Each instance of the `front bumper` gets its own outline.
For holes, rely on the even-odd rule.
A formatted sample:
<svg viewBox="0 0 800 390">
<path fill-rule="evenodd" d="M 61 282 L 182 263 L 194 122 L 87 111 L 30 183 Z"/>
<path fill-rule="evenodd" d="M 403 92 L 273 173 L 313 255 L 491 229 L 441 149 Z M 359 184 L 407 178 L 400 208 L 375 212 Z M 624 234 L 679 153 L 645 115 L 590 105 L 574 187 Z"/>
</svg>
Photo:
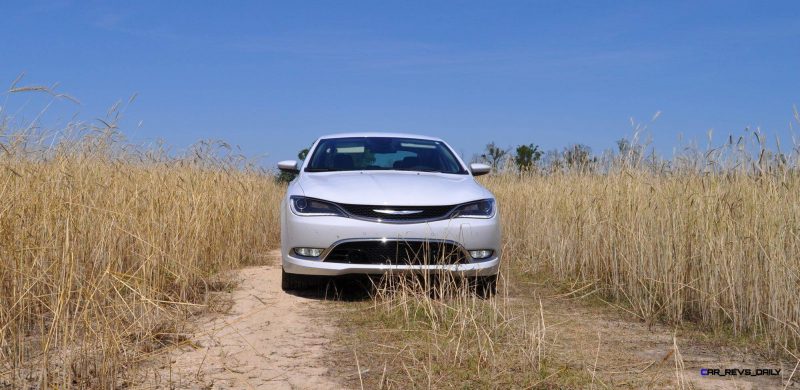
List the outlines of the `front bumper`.
<svg viewBox="0 0 800 390">
<path fill-rule="evenodd" d="M 501 255 L 500 234 L 500 223 L 498 214 L 489 219 L 458 218 L 414 224 L 395 224 L 381 223 L 331 216 L 297 216 L 285 208 L 282 213 L 281 238 L 282 264 L 285 272 L 295 274 L 330 276 L 357 274 L 413 273 L 428 272 L 447 272 L 457 276 L 484 276 L 498 274 Z M 413 264 L 357 264 L 329 262 L 297 256 L 291 250 L 296 247 L 329 248 L 342 240 L 368 240 L 380 239 L 397 240 L 432 240 L 450 241 L 458 244 L 467 250 L 490 249 L 494 251 L 489 259 L 473 260 L 460 264 Z"/>
<path fill-rule="evenodd" d="M 465 277 L 495 275 L 499 270 L 499 257 L 496 256 L 487 260 L 473 263 L 449 265 L 399 265 L 335 263 L 302 259 L 287 255 L 283 260 L 283 267 L 285 272 L 295 274 L 330 276 L 353 274 L 371 274 L 441 272 L 447 272 L 456 276 Z"/>
</svg>

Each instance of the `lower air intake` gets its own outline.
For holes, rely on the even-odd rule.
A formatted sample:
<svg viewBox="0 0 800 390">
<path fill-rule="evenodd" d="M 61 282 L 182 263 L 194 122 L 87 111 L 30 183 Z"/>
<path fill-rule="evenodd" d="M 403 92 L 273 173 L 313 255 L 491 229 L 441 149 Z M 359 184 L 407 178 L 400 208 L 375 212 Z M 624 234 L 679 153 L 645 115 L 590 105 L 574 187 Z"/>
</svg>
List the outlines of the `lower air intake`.
<svg viewBox="0 0 800 390">
<path fill-rule="evenodd" d="M 358 264 L 420 265 L 455 264 L 465 263 L 467 259 L 463 249 L 455 243 L 432 241 L 376 241 L 352 241 L 339 244 L 330 251 L 325 258 L 324 262 Z"/>
</svg>

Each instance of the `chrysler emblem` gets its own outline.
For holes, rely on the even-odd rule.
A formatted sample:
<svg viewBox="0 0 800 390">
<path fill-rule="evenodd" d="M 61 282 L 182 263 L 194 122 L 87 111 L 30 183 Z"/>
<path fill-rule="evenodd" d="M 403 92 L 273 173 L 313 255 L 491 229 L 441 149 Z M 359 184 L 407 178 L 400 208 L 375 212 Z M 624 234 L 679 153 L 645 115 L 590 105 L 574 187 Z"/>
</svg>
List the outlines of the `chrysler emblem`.
<svg viewBox="0 0 800 390">
<path fill-rule="evenodd" d="M 380 209 L 375 209 L 371 211 L 373 211 L 378 213 L 394 215 L 408 215 L 420 213 L 423 211 L 421 210 L 402 210 Z"/>
</svg>

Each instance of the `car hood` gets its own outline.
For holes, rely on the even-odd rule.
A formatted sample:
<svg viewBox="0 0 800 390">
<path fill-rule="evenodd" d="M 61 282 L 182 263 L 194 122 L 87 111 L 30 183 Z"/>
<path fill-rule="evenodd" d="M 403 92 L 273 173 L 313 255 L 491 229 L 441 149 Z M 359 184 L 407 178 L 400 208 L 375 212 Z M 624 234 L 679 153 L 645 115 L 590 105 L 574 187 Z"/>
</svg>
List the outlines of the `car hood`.
<svg viewBox="0 0 800 390">
<path fill-rule="evenodd" d="M 481 199 L 492 198 L 492 194 L 480 185 L 469 175 L 462 175 L 420 172 L 348 171 L 342 172 L 305 173 L 300 176 L 298 183 L 305 196 L 331 201 L 335 203 L 404 206 L 445 205 L 458 204 Z"/>
</svg>

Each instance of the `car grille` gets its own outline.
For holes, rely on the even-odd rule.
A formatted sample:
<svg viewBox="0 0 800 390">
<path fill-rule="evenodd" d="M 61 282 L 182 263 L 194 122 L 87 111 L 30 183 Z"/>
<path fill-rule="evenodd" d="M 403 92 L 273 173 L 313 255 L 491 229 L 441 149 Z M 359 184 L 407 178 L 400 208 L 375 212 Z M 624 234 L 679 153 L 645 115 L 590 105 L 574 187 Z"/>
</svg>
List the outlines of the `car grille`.
<svg viewBox="0 0 800 390">
<path fill-rule="evenodd" d="M 338 244 L 330 251 L 324 259 L 325 262 L 358 264 L 385 264 L 398 265 L 409 264 L 413 265 L 430 264 L 458 264 L 467 262 L 464 250 L 458 245 L 450 242 L 430 241 L 391 241 L 373 240 L 371 241 L 351 241 Z"/>
<path fill-rule="evenodd" d="M 387 222 L 398 221 L 431 220 L 443 219 L 447 217 L 455 206 L 451 205 L 439 206 L 395 206 L 339 204 L 347 213 L 354 217 L 363 219 L 387 221 Z M 389 212 L 379 212 L 374 210 L 385 210 Z M 404 211 L 411 212 L 415 213 L 403 214 Z M 397 215 L 390 212 L 399 212 Z"/>
</svg>

